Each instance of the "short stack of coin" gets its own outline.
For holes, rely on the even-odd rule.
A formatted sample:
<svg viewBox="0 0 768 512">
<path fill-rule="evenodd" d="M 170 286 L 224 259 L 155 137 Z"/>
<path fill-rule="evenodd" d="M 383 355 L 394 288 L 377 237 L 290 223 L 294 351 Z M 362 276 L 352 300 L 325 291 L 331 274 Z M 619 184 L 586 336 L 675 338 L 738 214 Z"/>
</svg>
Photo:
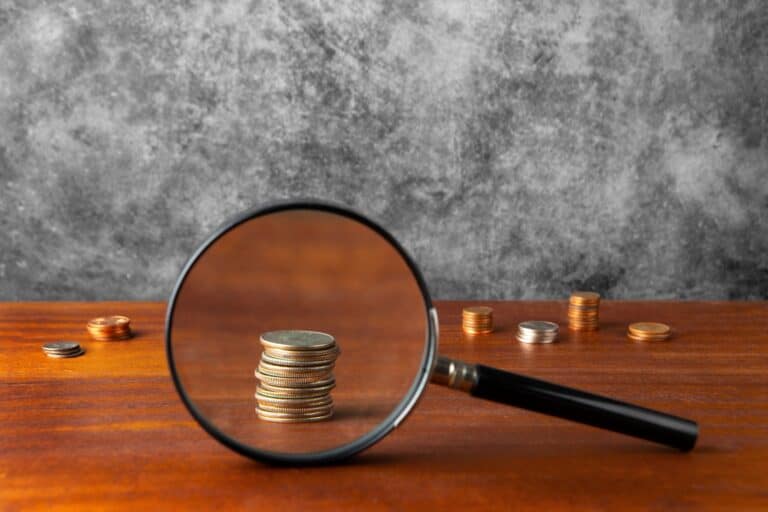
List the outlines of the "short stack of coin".
<svg viewBox="0 0 768 512">
<path fill-rule="evenodd" d="M 599 293 L 578 291 L 571 294 L 569 302 L 568 319 L 569 317 L 569 328 L 578 331 L 593 331 L 598 329 L 599 325 L 599 313 L 600 297 Z"/>
<path fill-rule="evenodd" d="M 330 393 L 335 386 L 334 367 L 340 351 L 333 336 L 320 332 L 299 330 L 270 331 L 261 335 L 260 339 L 263 349 L 259 365 L 255 373 L 259 382 L 255 396 L 257 401 L 256 411 L 259 418 L 268 421 L 285 423 L 322 421 L 331 418 L 333 414 L 333 400 Z"/>
<path fill-rule="evenodd" d="M 86 326 L 93 339 L 100 341 L 115 341 L 128 339 L 132 337 L 132 333 L 130 327 L 130 318 L 123 316 L 108 316 L 91 319 Z"/>
<path fill-rule="evenodd" d="M 487 334 L 493 332 L 493 309 L 489 307 L 481 306 L 475 307 L 467 307 L 462 309 L 462 325 L 464 332 L 470 335 L 483 334 Z"/>
<path fill-rule="evenodd" d="M 635 341 L 664 341 L 668 339 L 671 333 L 670 327 L 666 324 L 649 322 L 641 322 L 637 323 L 629 324 L 627 335 L 629 338 Z"/>
<path fill-rule="evenodd" d="M 45 343 L 42 347 L 43 352 L 49 357 L 54 358 L 70 358 L 77 357 L 85 353 L 85 352 L 77 342 L 71 341 L 61 341 L 57 342 Z"/>
<path fill-rule="evenodd" d="M 546 321 L 527 321 L 519 324 L 516 339 L 522 343 L 533 344 L 540 344 L 551 343 L 556 340 L 559 330 L 558 324 Z"/>
</svg>

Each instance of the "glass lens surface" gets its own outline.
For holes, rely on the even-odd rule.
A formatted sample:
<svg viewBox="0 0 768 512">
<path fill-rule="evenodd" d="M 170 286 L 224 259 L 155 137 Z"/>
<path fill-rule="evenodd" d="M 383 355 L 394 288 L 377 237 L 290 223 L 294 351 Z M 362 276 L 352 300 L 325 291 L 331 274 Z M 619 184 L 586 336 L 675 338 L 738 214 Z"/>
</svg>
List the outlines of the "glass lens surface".
<svg viewBox="0 0 768 512">
<path fill-rule="evenodd" d="M 306 208 L 282 210 L 251 218 L 224 233 L 199 256 L 178 288 L 169 329 L 169 342 L 176 375 L 187 399 L 205 420 L 223 435 L 255 450 L 291 454 L 306 454 L 334 449 L 360 439 L 381 425 L 407 396 L 420 370 L 428 338 L 428 314 L 421 288 L 407 263 L 395 247 L 377 231 L 355 219 L 333 212 Z"/>
</svg>

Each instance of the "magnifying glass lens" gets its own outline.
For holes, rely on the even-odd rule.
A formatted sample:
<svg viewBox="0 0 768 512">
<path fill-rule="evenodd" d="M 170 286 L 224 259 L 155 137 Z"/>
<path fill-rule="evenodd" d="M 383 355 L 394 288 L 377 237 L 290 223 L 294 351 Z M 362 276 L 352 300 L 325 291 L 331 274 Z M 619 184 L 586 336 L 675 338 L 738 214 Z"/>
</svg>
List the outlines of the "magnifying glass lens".
<svg viewBox="0 0 768 512">
<path fill-rule="evenodd" d="M 428 335 L 428 303 L 408 262 L 393 243 L 372 227 L 349 216 L 316 209 L 286 209 L 249 218 L 222 233 L 197 256 L 178 285 L 169 318 L 168 349 L 177 384 L 188 407 L 203 425 L 224 441 L 245 450 L 275 456 L 327 452 L 359 441 L 386 427 L 411 394 L 425 363 Z"/>
</svg>

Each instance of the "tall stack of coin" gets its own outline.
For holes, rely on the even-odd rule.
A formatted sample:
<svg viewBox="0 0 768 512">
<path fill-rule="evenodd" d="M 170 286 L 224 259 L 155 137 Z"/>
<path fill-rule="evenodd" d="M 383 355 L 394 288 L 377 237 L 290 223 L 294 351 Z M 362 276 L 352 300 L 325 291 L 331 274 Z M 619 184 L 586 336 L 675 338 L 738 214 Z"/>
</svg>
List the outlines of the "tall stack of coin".
<svg viewBox="0 0 768 512">
<path fill-rule="evenodd" d="M 670 327 L 666 324 L 649 322 L 641 322 L 637 323 L 629 324 L 627 335 L 629 338 L 635 341 L 664 341 L 668 339 L 671 333 Z"/>
<path fill-rule="evenodd" d="M 89 321 L 86 328 L 94 339 L 100 341 L 112 341 L 123 340 L 131 338 L 132 334 L 130 327 L 130 318 L 123 316 L 116 315 L 111 316 L 95 318 Z"/>
<path fill-rule="evenodd" d="M 493 332 L 493 308 L 482 306 L 476 307 L 467 307 L 462 309 L 462 325 L 464 332 L 471 335 L 480 334 L 487 334 Z"/>
<path fill-rule="evenodd" d="M 333 414 L 333 400 L 330 393 L 335 386 L 334 367 L 340 351 L 333 336 L 321 332 L 300 330 L 270 331 L 261 335 L 260 339 L 263 349 L 259 365 L 255 375 L 259 382 L 255 396 L 257 401 L 256 411 L 260 419 L 275 422 L 311 422 L 329 419 Z"/>
<path fill-rule="evenodd" d="M 522 343 L 535 344 L 551 343 L 556 340 L 559 330 L 558 324 L 546 321 L 527 321 L 519 324 L 516 339 Z"/>
<path fill-rule="evenodd" d="M 588 292 L 578 291 L 572 293 L 570 297 L 568 314 L 569 320 L 569 327 L 574 330 L 581 331 L 593 331 L 598 329 L 599 323 L 599 316 L 600 294 L 593 292 Z"/>
</svg>

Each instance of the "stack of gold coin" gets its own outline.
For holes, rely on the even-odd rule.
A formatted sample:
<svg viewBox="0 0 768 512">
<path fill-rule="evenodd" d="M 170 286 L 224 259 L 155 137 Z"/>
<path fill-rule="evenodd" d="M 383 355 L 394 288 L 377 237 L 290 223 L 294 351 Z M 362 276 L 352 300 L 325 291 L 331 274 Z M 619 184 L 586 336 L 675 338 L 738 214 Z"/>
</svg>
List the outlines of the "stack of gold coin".
<svg viewBox="0 0 768 512">
<path fill-rule="evenodd" d="M 578 291 L 572 293 L 570 298 L 568 314 L 569 320 L 569 327 L 574 330 L 581 331 L 593 331 L 598 329 L 599 323 L 599 311 L 600 297 L 599 293 Z"/>
<path fill-rule="evenodd" d="M 629 338 L 635 341 L 664 341 L 668 339 L 671 333 L 670 327 L 666 324 L 649 322 L 641 322 L 637 323 L 629 324 L 627 335 Z"/>
<path fill-rule="evenodd" d="M 287 423 L 292 422 L 311 422 L 329 419 L 333 414 L 333 400 L 330 393 L 335 386 L 334 367 L 340 351 L 333 336 L 321 332 L 300 330 L 270 331 L 261 335 L 260 339 L 263 349 L 259 365 L 254 374 L 259 382 L 255 395 L 257 402 L 256 411 L 259 418 L 267 421 Z"/>
<path fill-rule="evenodd" d="M 516 339 L 522 343 L 535 344 L 551 343 L 556 340 L 559 330 L 558 324 L 546 321 L 527 321 L 519 324 Z"/>
<path fill-rule="evenodd" d="M 467 307 L 462 309 L 462 325 L 464 332 L 471 335 L 480 334 L 487 334 L 493 332 L 493 308 L 482 306 L 476 307 Z"/>
<path fill-rule="evenodd" d="M 95 318 L 89 321 L 87 325 L 87 329 L 93 338 L 100 341 L 112 341 L 123 340 L 131 338 L 132 334 L 130 327 L 130 320 L 128 317 L 116 315 L 117 316 L 111 316 Z"/>
</svg>

